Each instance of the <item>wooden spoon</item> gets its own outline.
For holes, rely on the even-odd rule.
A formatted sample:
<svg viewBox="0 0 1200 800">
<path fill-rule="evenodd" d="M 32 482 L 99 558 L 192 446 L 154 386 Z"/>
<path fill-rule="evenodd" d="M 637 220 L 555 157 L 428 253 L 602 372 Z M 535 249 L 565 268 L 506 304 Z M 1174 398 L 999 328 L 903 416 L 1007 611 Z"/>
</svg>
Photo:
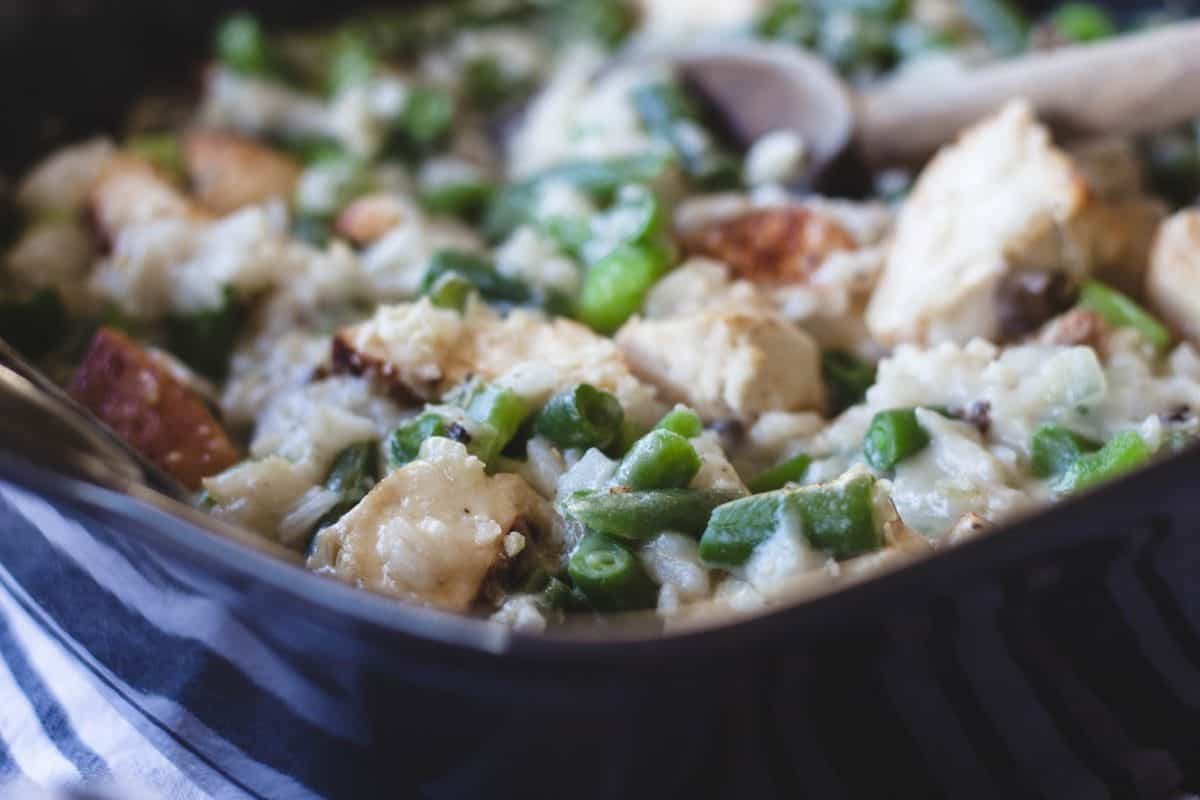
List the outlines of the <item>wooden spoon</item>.
<svg viewBox="0 0 1200 800">
<path fill-rule="evenodd" d="M 1188 22 L 1096 43 L 1040 52 L 977 69 L 919 70 L 858 92 L 849 87 L 819 57 L 793 46 L 752 41 L 691 48 L 672 55 L 686 76 L 722 110 L 735 134 L 747 142 L 774 130 L 793 129 L 803 137 L 808 151 L 807 178 L 814 181 L 850 144 L 868 168 L 921 161 L 967 126 L 1016 97 L 1025 97 L 1059 135 L 1070 138 L 1145 133 L 1200 117 L 1200 22 Z"/>
</svg>

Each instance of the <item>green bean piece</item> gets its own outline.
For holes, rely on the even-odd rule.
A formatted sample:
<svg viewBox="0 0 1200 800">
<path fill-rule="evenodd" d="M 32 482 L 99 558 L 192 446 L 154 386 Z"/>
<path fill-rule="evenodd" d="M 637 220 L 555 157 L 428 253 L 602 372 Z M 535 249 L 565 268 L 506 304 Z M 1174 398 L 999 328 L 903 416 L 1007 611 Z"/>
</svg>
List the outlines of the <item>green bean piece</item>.
<svg viewBox="0 0 1200 800">
<path fill-rule="evenodd" d="M 482 180 L 470 180 L 450 183 L 421 191 L 419 197 L 420 203 L 425 210 L 433 213 L 453 216 L 469 221 L 477 219 L 486 206 L 493 190 L 490 184 Z"/>
<path fill-rule="evenodd" d="M 743 495 L 725 490 L 663 489 L 631 492 L 613 489 L 590 492 L 578 492 L 561 503 L 563 514 L 577 520 L 593 530 L 629 541 L 645 541 L 665 531 L 674 531 L 687 535 L 698 536 L 705 528 L 714 509 Z"/>
<path fill-rule="evenodd" d="M 467 448 L 486 464 L 491 464 L 518 432 L 531 411 L 527 402 L 510 389 L 493 385 L 486 385 L 473 394 L 465 407 L 468 418 L 483 425 L 483 429 L 474 434 Z"/>
<path fill-rule="evenodd" d="M 782 488 L 787 484 L 801 481 L 813 460 L 808 455 L 801 453 L 761 472 L 747 482 L 747 487 L 752 493 L 757 494 Z"/>
<path fill-rule="evenodd" d="M 584 193 L 597 202 L 604 203 L 611 201 L 618 189 L 625 184 L 647 184 L 658 178 L 674 160 L 672 156 L 659 153 L 646 154 L 598 161 L 571 161 L 550 168 L 523 181 L 509 185 L 492 198 L 483 221 L 484 234 L 492 241 L 503 239 L 523 224 L 530 222 L 540 187 L 547 181 L 561 181 Z"/>
<path fill-rule="evenodd" d="M 539 593 L 536 601 L 538 605 L 546 609 L 566 613 L 585 611 L 591 608 L 588 599 L 579 589 L 556 577 L 551 577 L 548 583 Z"/>
<path fill-rule="evenodd" d="M 1100 449 L 1100 444 L 1060 426 L 1054 425 L 1046 425 L 1039 428 L 1034 434 L 1031 445 L 1031 471 L 1038 478 L 1049 478 L 1064 474 L 1082 455 Z"/>
<path fill-rule="evenodd" d="M 1099 451 L 1084 454 L 1075 460 L 1053 487 L 1059 493 L 1071 493 L 1087 489 L 1125 474 L 1147 463 L 1154 456 L 1154 450 L 1135 431 L 1125 431 L 1114 436 Z"/>
<path fill-rule="evenodd" d="M 962 8 L 969 21 L 980 33 L 991 49 L 999 56 L 1008 56 L 1017 54 L 1026 48 L 1029 24 L 1017 7 L 1007 0 L 963 0 Z"/>
<path fill-rule="evenodd" d="M 430 288 L 427 295 L 434 306 L 451 310 L 463 311 L 470 295 L 475 289 L 473 284 L 457 272 L 451 271 L 442 274 L 438 277 Z"/>
<path fill-rule="evenodd" d="M 181 178 L 185 173 L 182 151 L 178 135 L 172 132 L 141 133 L 130 138 L 125 145 L 127 149 L 155 166 L 172 177 Z"/>
<path fill-rule="evenodd" d="M 327 72 L 325 78 L 325 89 L 328 94 L 335 95 L 349 87 L 369 81 L 375 72 L 378 64 L 378 57 L 364 38 L 355 35 L 349 31 L 343 31 L 336 39 L 327 66 Z"/>
<path fill-rule="evenodd" d="M 216 57 L 227 67 L 233 71 L 248 75 L 264 75 L 271 71 L 272 63 L 265 35 L 256 19 L 249 14 L 240 13 L 227 18 L 218 28 L 216 34 Z"/>
<path fill-rule="evenodd" d="M 625 418 L 618 435 L 608 448 L 604 448 L 605 454 L 614 459 L 619 459 L 625 455 L 639 439 L 647 433 L 644 427 L 629 418 Z"/>
<path fill-rule="evenodd" d="M 669 412 L 657 423 L 656 428 L 670 431 L 688 439 L 700 436 L 703 431 L 703 425 L 699 416 L 691 409 L 684 406 L 678 406 Z"/>
<path fill-rule="evenodd" d="M 591 221 L 585 239 L 577 248 L 586 263 L 593 264 L 625 245 L 643 245 L 652 246 L 664 239 L 666 225 L 664 212 L 655 194 L 643 185 L 631 184 L 619 188 L 614 204 Z"/>
<path fill-rule="evenodd" d="M 669 489 L 685 489 L 701 468 L 702 460 L 685 437 L 671 431 L 659 428 L 651 431 L 636 442 L 620 463 L 614 477 L 614 484 L 636 490 Z"/>
<path fill-rule="evenodd" d="M 810 49 L 816 45 L 821 23 L 820 16 L 814 4 L 800 0 L 777 0 L 755 21 L 755 30 L 761 37 L 793 43 Z"/>
<path fill-rule="evenodd" d="M 654 136 L 670 144 L 677 154 L 686 174 L 705 189 L 721 189 L 736 186 L 740 181 L 740 169 L 737 161 L 718 144 L 712 134 L 702 125 L 700 108 L 678 83 L 664 81 L 639 87 L 633 91 L 632 100 L 635 109 L 644 126 Z"/>
<path fill-rule="evenodd" d="M 930 443 L 930 438 L 917 421 L 914 409 L 893 409 L 879 412 L 873 417 L 864 441 L 864 454 L 868 463 L 873 467 L 882 471 L 890 471 L 900 462 L 924 449 Z"/>
<path fill-rule="evenodd" d="M 424 154 L 434 149 L 444 141 L 451 129 L 455 113 L 454 98 L 443 90 L 424 87 L 412 90 L 404 109 L 396 123 L 395 131 L 400 138 L 397 145 L 401 151 L 410 154 Z"/>
<path fill-rule="evenodd" d="M 67 333 L 68 313 L 57 290 L 50 288 L 41 288 L 34 291 L 27 299 L 0 301 L 0 337 L 25 356 L 36 359 L 50 352 L 64 341 Z"/>
<path fill-rule="evenodd" d="M 1054 28 L 1060 36 L 1070 41 L 1083 43 L 1109 38 L 1117 34 L 1117 27 L 1109 13 L 1101 7 L 1092 3 L 1080 2 L 1071 2 L 1058 7 L 1051 18 Z"/>
<path fill-rule="evenodd" d="M 532 87 L 531 81 L 523 77 L 510 75 L 495 57 L 484 56 L 470 60 L 464 67 L 463 82 L 466 95 L 473 107 L 486 111 L 492 111 L 528 92 Z"/>
<path fill-rule="evenodd" d="M 567 41 L 582 39 L 589 39 L 609 49 L 615 49 L 632 30 L 637 20 L 635 6 L 626 0 L 552 0 L 544 5 L 548 9 L 550 26 L 560 39 Z"/>
<path fill-rule="evenodd" d="M 627 320 L 640 310 L 646 296 L 654 284 L 666 273 L 668 257 L 662 249 L 628 245 L 619 248 L 590 267 L 585 275 L 578 303 L 578 319 L 597 331 L 606 334 L 613 334 Z"/>
<path fill-rule="evenodd" d="M 568 572 L 574 584 L 586 598 L 589 604 L 598 611 L 614 612 L 639 610 L 653 607 L 657 600 L 657 587 L 634 552 L 617 541 L 597 533 L 589 533 L 568 560 Z"/>
<path fill-rule="evenodd" d="M 706 564 L 717 567 L 734 568 L 746 562 L 757 547 L 785 525 L 795 528 L 802 524 L 799 510 L 788 492 L 776 491 L 733 500 L 715 509 L 700 539 L 699 555 Z"/>
<path fill-rule="evenodd" d="M 448 273 L 455 273 L 475 287 L 485 299 L 494 302 L 519 304 L 529 302 L 532 298 L 532 293 L 524 283 L 507 277 L 497 272 L 489 259 L 477 253 L 455 250 L 438 250 L 431 258 L 420 288 L 422 294 L 428 294 L 442 276 Z"/>
<path fill-rule="evenodd" d="M 247 317 L 246 309 L 230 286 L 225 288 L 222 305 L 215 308 L 188 314 L 174 314 L 167 317 L 165 327 L 167 349 L 200 374 L 218 382 L 223 380 L 228 371 L 230 357 Z"/>
<path fill-rule="evenodd" d="M 424 441 L 434 436 L 445 437 L 448 431 L 448 426 L 445 419 L 439 415 L 431 412 L 425 412 L 401 424 L 389 437 L 385 444 L 385 450 L 388 470 L 393 470 L 403 466 L 416 459 Z"/>
<path fill-rule="evenodd" d="M 1082 286 L 1079 299 L 1079 305 L 1098 313 L 1111 324 L 1118 327 L 1131 327 L 1143 335 L 1160 352 L 1165 351 L 1171 344 L 1171 334 L 1160 322 L 1127 296 L 1095 280 L 1089 280 Z"/>
<path fill-rule="evenodd" d="M 589 384 L 580 384 L 563 391 L 551 398 L 535 418 L 534 431 L 562 448 L 606 448 L 619 436 L 624 418 L 623 410 L 619 401 L 612 394 L 600 390 Z"/>
<path fill-rule="evenodd" d="M 378 476 L 378 441 L 368 440 L 350 445 L 338 453 L 324 483 L 325 489 L 341 493 L 341 499 L 328 511 L 323 515 L 313 528 L 313 534 L 325 527 L 334 524 L 345 514 L 351 510 L 362 500 L 375 484 Z"/>
<path fill-rule="evenodd" d="M 772 491 L 736 500 L 715 510 L 700 541 L 701 559 L 714 566 L 732 568 L 744 564 L 756 548 L 780 530 L 800 530 L 810 545 L 839 559 L 848 558 L 878 549 L 883 545 L 882 533 L 875 518 L 874 505 L 875 479 L 869 475 L 857 475 L 824 484 Z"/>
<path fill-rule="evenodd" d="M 848 353 L 837 351 L 830 351 L 822 355 L 822 371 L 830 393 L 831 411 L 835 415 L 862 401 L 868 389 L 876 382 L 876 367 Z"/>
</svg>

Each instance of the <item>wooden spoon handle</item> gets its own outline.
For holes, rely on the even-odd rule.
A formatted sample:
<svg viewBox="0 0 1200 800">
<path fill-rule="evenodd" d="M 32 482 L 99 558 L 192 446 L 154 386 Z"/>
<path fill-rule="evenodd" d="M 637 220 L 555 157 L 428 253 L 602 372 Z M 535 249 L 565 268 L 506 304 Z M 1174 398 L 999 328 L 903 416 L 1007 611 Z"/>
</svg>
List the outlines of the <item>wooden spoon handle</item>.
<svg viewBox="0 0 1200 800">
<path fill-rule="evenodd" d="M 1200 117 L 1200 22 L 1189 22 L 1143 33 L 1122 36 L 1106 42 L 1037 53 L 989 67 L 941 75 L 903 75 L 859 97 L 857 140 L 863 158 L 872 166 L 918 161 L 955 136 L 958 131 L 992 112 L 1014 97 L 1028 98 L 1040 116 L 1065 137 L 1148 132 Z"/>
</svg>

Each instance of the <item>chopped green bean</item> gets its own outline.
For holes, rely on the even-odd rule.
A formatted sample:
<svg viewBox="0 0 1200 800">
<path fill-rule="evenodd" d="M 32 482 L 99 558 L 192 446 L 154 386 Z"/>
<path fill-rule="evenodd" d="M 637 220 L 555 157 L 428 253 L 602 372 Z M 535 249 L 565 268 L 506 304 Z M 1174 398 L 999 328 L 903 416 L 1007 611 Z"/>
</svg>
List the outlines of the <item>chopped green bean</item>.
<svg viewBox="0 0 1200 800">
<path fill-rule="evenodd" d="M 610 49 L 617 47 L 633 29 L 637 19 L 635 7 L 629 0 L 550 0 L 545 5 L 549 13 L 551 29 L 563 40 L 590 39 Z"/>
<path fill-rule="evenodd" d="M 1096 312 L 1102 316 L 1111 324 L 1118 327 L 1130 327 L 1142 334 L 1160 352 L 1165 351 L 1171 343 L 1171 333 L 1155 318 L 1127 296 L 1095 280 L 1088 280 L 1080 290 L 1079 305 Z"/>
<path fill-rule="evenodd" d="M 395 132 L 399 138 L 395 145 L 403 154 L 423 154 L 435 149 L 446 139 L 452 127 L 455 112 L 454 98 L 443 90 L 424 87 L 412 90 L 405 106 L 395 126 Z"/>
<path fill-rule="evenodd" d="M 590 492 L 578 492 L 561 503 L 564 515 L 577 520 L 593 530 L 623 539 L 634 541 L 645 541 L 665 531 L 674 531 L 688 535 L 697 536 L 704 530 L 713 509 L 742 495 L 736 492 L 721 490 L 666 489 L 628 492 L 613 489 Z"/>
<path fill-rule="evenodd" d="M 183 155 L 178 135 L 172 132 L 142 133 L 132 137 L 126 143 L 126 148 L 155 166 L 172 177 L 179 178 L 185 174 Z"/>
<path fill-rule="evenodd" d="M 799 510 L 788 492 L 776 491 L 736 499 L 715 509 L 700 539 L 699 552 L 701 559 L 707 564 L 718 567 L 733 568 L 745 563 L 756 548 L 785 526 L 796 528 L 803 524 Z"/>
<path fill-rule="evenodd" d="M 67 333 L 68 315 L 58 291 L 52 288 L 42 288 L 34 291 L 27 299 L 0 301 L 0 337 L 24 355 L 31 358 L 36 358 L 46 354 L 63 342 Z"/>
<path fill-rule="evenodd" d="M 591 533 L 583 539 L 569 559 L 568 572 L 574 584 L 587 599 L 589 605 L 600 611 L 630 611 L 654 607 L 657 597 L 657 588 L 636 555 L 625 546 L 601 534 Z"/>
<path fill-rule="evenodd" d="M 419 197 L 422 207 L 429 212 L 454 216 L 468 221 L 477 219 L 487 204 L 492 192 L 492 186 L 483 180 L 464 180 L 422 190 Z"/>
<path fill-rule="evenodd" d="M 361 501 L 375 484 L 378 476 L 378 441 L 368 440 L 350 445 L 338 453 L 324 483 L 325 489 L 341 493 L 341 500 L 323 515 L 313 528 L 313 534 L 323 528 L 335 523 Z"/>
<path fill-rule="evenodd" d="M 1052 24 L 1059 35 L 1068 40 L 1082 43 L 1104 39 L 1116 35 L 1118 29 L 1112 18 L 1106 10 L 1096 4 L 1084 2 L 1071 2 L 1058 7 L 1052 18 Z"/>
<path fill-rule="evenodd" d="M 591 220 L 585 239 L 576 248 L 586 263 L 593 264 L 625 245 L 642 245 L 653 246 L 662 241 L 665 235 L 665 214 L 655 194 L 644 185 L 630 184 L 619 188 L 614 204 Z M 558 220 L 560 226 L 567 220 Z"/>
<path fill-rule="evenodd" d="M 174 314 L 167 317 L 165 327 L 167 348 L 187 365 L 202 375 L 216 381 L 222 380 L 228 372 L 230 357 L 246 318 L 246 309 L 231 287 L 226 287 L 221 305 L 215 308 L 189 314 Z"/>
<path fill-rule="evenodd" d="M 798 482 L 802 480 L 812 460 L 808 455 L 801 453 L 763 471 L 747 482 L 747 488 L 755 494 L 771 491 L 782 488 L 788 483 Z"/>
<path fill-rule="evenodd" d="M 227 67 L 233 71 L 248 75 L 264 75 L 271 71 L 272 63 L 265 36 L 257 20 L 249 14 L 240 13 L 227 18 L 218 28 L 216 34 L 216 51 L 218 59 Z"/>
<path fill-rule="evenodd" d="M 435 436 L 445 437 L 449 428 L 445 419 L 436 413 L 426 412 L 401 424 L 390 436 L 385 444 L 385 449 L 388 470 L 393 470 L 403 466 L 416 459 L 424 441 Z"/>
<path fill-rule="evenodd" d="M 756 32 L 761 36 L 771 39 L 793 43 L 810 49 L 816 45 L 821 23 L 821 19 L 815 4 L 801 0 L 776 0 L 755 22 Z"/>
<path fill-rule="evenodd" d="M 867 391 L 876 381 L 876 369 L 874 365 L 863 361 L 848 353 L 837 351 L 823 353 L 822 362 L 823 374 L 830 393 L 831 407 L 832 413 L 837 414 L 862 401 Z"/>
<path fill-rule="evenodd" d="M 537 433 L 562 448 L 606 448 L 619 436 L 624 418 L 622 407 L 616 397 L 587 384 L 580 384 L 557 394 L 544 406 L 535 419 L 534 428 Z"/>
<path fill-rule="evenodd" d="M 703 425 L 699 416 L 691 409 L 684 406 L 677 406 L 659 421 L 655 428 L 669 430 L 687 439 L 699 437 L 703 431 Z"/>
<path fill-rule="evenodd" d="M 464 67 L 463 79 L 466 95 L 473 106 L 484 111 L 492 111 L 519 96 L 528 92 L 531 87 L 530 81 L 526 78 L 509 74 L 504 68 L 502 63 L 492 56 L 484 56 L 470 60 Z"/>
<path fill-rule="evenodd" d="M 327 67 L 327 74 L 325 80 L 325 89 L 328 94 L 335 95 L 349 87 L 367 82 L 373 75 L 378 65 L 378 57 L 364 38 L 355 35 L 345 30 L 336 40 Z"/>
<path fill-rule="evenodd" d="M 473 394 L 466 406 L 467 417 L 484 427 L 474 435 L 468 449 L 485 463 L 490 465 L 517 433 L 530 414 L 531 409 L 526 401 L 510 389 L 494 385 L 485 385 Z"/>
<path fill-rule="evenodd" d="M 651 431 L 636 442 L 621 462 L 614 477 L 615 484 L 637 490 L 686 488 L 701 468 L 702 460 L 685 437 L 668 430 L 659 428 Z"/>
<path fill-rule="evenodd" d="M 459 273 L 454 271 L 448 271 L 438 276 L 429 290 L 427 295 L 434 306 L 447 309 L 462 311 L 465 307 L 471 292 L 475 290 L 474 285 Z"/>
<path fill-rule="evenodd" d="M 1054 485 L 1055 490 L 1062 493 L 1071 493 L 1087 489 L 1116 478 L 1133 470 L 1149 461 L 1154 456 L 1154 450 L 1135 431 L 1125 431 L 1114 436 L 1097 452 L 1081 454 Z"/>
<path fill-rule="evenodd" d="M 495 302 L 520 304 L 529 302 L 533 295 L 525 284 L 500 274 L 485 256 L 471 252 L 455 250 L 438 250 L 431 258 L 420 288 L 422 294 L 428 294 L 442 276 L 448 273 L 455 273 L 475 287 L 485 299 Z"/>
<path fill-rule="evenodd" d="M 557 577 L 551 577 L 549 581 L 539 594 L 536 600 L 537 604 L 545 609 L 568 613 L 588 610 L 590 605 L 586 596 L 580 591 Z"/>
<path fill-rule="evenodd" d="M 719 146 L 712 134 L 702 124 L 700 107 L 676 82 L 664 81 L 639 87 L 633 91 L 632 102 L 643 124 L 650 133 L 673 147 L 686 174 L 705 189 L 722 189 L 736 186 L 740 181 L 740 170 L 737 160 Z"/>
<path fill-rule="evenodd" d="M 1031 470 L 1036 477 L 1048 478 L 1064 474 L 1081 455 L 1100 449 L 1100 444 L 1060 426 L 1054 425 L 1046 425 L 1039 428 L 1034 434 L 1031 445 Z"/>
<path fill-rule="evenodd" d="M 882 471 L 893 470 L 897 464 L 924 449 L 930 442 L 929 436 L 917 421 L 914 408 L 888 410 L 879 412 L 873 417 L 864 441 L 864 454 L 868 463 L 875 468 Z"/>
<path fill-rule="evenodd" d="M 630 317 L 639 311 L 650 289 L 666 273 L 668 257 L 661 249 L 640 246 L 623 246 L 591 266 L 585 276 L 579 300 L 578 317 L 582 321 L 600 333 L 612 334 Z"/>
</svg>

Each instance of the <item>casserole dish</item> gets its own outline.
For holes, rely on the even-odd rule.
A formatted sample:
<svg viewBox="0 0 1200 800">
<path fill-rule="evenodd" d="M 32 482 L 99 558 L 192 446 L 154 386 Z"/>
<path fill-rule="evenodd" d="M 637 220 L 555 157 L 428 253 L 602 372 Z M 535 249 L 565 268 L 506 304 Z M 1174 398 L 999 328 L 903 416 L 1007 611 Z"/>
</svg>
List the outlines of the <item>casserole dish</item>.
<svg viewBox="0 0 1200 800">
<path fill-rule="evenodd" d="M 1199 555 L 1190 544 L 1189 478 L 1199 455 L 1189 451 L 1083 500 L 1066 502 L 1005 532 L 847 592 L 725 627 L 659 638 L 606 630 L 529 638 L 484 622 L 403 606 L 323 580 L 204 532 L 128 486 L 101 489 L 49 475 L 6 455 L 2 463 L 5 530 L 0 554 L 6 586 L 138 712 L 189 744 L 197 758 L 261 796 L 553 796 L 674 795 L 1161 796 L 1197 780 L 1194 599 L 1186 591 Z M 147 15 L 118 29 L 166 42 L 169 30 L 208 30 L 172 12 L 133 8 L 114 13 Z M 72 60 L 128 68 L 113 85 L 141 88 L 137 66 L 87 52 L 119 45 L 76 19 L 77 30 L 92 32 Z M 65 133 L 94 128 L 102 119 L 81 106 Z M 14 133 L 13 154 L 39 147 L 31 128 Z M 50 75 L 43 97 L 59 88 Z M 121 52 L 151 53 L 135 43 Z"/>
</svg>

